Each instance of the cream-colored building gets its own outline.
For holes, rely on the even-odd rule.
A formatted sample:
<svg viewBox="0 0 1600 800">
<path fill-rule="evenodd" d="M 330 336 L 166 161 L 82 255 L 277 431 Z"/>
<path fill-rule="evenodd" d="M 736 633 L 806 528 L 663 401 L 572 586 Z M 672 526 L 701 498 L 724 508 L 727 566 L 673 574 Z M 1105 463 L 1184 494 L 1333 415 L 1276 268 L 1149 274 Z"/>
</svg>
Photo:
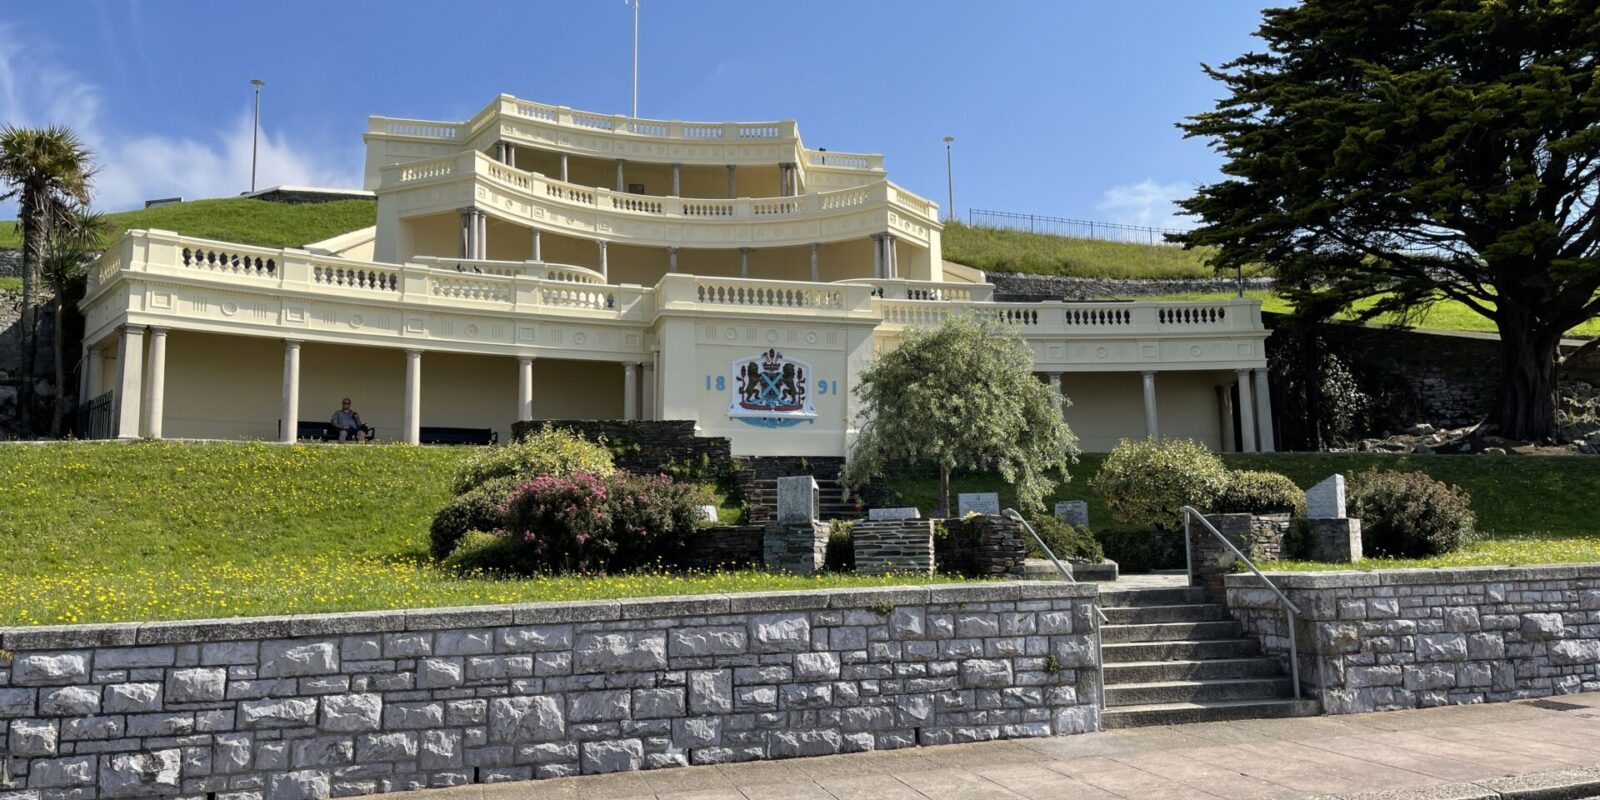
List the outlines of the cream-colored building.
<svg viewBox="0 0 1600 800">
<path fill-rule="evenodd" d="M 693 419 L 704 435 L 728 436 L 738 454 L 844 455 L 860 415 L 852 390 L 859 372 L 907 329 L 966 312 L 1015 324 L 1032 347 L 1038 372 L 1071 399 L 1065 416 L 1088 450 L 1106 450 L 1122 437 L 1191 436 L 1219 449 L 1270 449 L 1263 328 L 1258 303 L 1244 299 L 1222 302 L 996 302 L 982 272 L 941 259 L 939 207 L 888 180 L 881 155 L 808 149 L 793 122 L 695 123 L 593 114 L 501 96 L 467 122 L 372 118 L 366 135 L 366 186 L 378 198 L 377 226 L 300 249 L 271 249 L 189 238 L 158 230 L 130 231 L 94 265 L 82 306 L 87 319 L 83 398 L 110 393 L 113 436 L 293 439 L 297 420 L 325 421 L 346 395 L 382 438 L 416 442 L 434 427 L 491 428 L 504 440 L 517 419 Z"/>
</svg>

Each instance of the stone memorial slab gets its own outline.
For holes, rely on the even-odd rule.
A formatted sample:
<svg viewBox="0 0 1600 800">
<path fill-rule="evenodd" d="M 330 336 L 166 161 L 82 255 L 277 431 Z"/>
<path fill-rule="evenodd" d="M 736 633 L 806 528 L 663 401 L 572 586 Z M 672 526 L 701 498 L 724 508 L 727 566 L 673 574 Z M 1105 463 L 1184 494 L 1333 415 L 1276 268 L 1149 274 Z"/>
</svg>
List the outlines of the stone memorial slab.
<svg viewBox="0 0 1600 800">
<path fill-rule="evenodd" d="M 868 513 L 868 521 L 920 519 L 920 510 L 914 507 L 898 507 L 896 508 L 880 508 L 870 509 Z"/>
<path fill-rule="evenodd" d="M 1000 514 L 999 498 L 997 493 L 962 493 L 958 495 L 958 517 L 964 517 L 970 513 L 977 513 L 991 516 Z"/>
<path fill-rule="evenodd" d="M 1307 490 L 1306 497 L 1307 516 L 1312 519 L 1343 519 L 1347 517 L 1345 498 L 1345 480 L 1343 474 L 1334 474 Z"/>
<path fill-rule="evenodd" d="M 1078 500 L 1059 501 L 1055 506 L 1054 511 L 1055 516 L 1066 524 L 1075 527 L 1087 528 L 1089 524 L 1088 507 L 1086 501 Z"/>
<path fill-rule="evenodd" d="M 699 510 L 703 518 L 707 521 L 714 523 L 719 522 L 719 515 L 717 505 L 707 504 L 699 506 Z"/>
<path fill-rule="evenodd" d="M 782 524 L 795 524 L 811 522 L 819 518 L 820 504 L 820 495 L 818 485 L 811 475 L 777 478 L 777 521 Z"/>
</svg>

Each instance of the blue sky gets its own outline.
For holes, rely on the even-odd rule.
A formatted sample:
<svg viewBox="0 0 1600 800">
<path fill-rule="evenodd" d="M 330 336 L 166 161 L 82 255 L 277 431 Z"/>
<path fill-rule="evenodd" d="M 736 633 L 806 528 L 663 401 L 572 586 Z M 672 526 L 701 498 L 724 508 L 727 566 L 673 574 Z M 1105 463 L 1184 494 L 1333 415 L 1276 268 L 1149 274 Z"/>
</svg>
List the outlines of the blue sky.
<svg viewBox="0 0 1600 800">
<path fill-rule="evenodd" d="M 1184 140 L 1173 122 L 1212 106 L 1219 88 L 1200 73 L 1200 62 L 1220 63 L 1252 47 L 1262 3 L 1227 0 L 912 2 L 642 0 L 640 116 L 696 120 L 796 118 L 808 146 L 884 153 L 892 180 L 945 203 L 944 135 L 955 135 L 956 209 L 995 209 L 1139 224 L 1174 225 L 1169 200 L 1217 177 L 1218 158 L 1200 141 Z M 0 123 L 72 125 L 101 153 L 99 205 L 110 211 L 136 206 L 145 198 L 181 194 L 191 198 L 238 193 L 249 184 L 250 78 L 265 78 L 260 184 L 358 185 L 362 166 L 361 134 L 369 114 L 457 120 L 471 115 L 500 92 L 605 113 L 626 113 L 629 107 L 631 16 L 622 0 L 418 3 L 275 0 L 271 3 L 64 1 L 11 4 L 0 10 Z"/>
</svg>

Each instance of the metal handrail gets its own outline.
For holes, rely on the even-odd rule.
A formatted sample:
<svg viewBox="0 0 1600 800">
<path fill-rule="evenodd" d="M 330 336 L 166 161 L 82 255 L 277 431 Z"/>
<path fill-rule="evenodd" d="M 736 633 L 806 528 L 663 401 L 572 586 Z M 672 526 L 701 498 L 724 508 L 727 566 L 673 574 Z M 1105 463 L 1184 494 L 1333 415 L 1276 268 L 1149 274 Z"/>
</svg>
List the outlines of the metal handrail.
<svg viewBox="0 0 1600 800">
<path fill-rule="evenodd" d="M 1196 520 L 1251 570 L 1279 599 L 1285 607 L 1285 620 L 1289 633 L 1291 678 L 1296 699 L 1301 699 L 1302 695 L 1299 677 L 1297 635 L 1294 617 L 1302 615 L 1299 608 L 1269 579 L 1264 575 L 1250 559 L 1212 525 L 1198 509 L 1186 505 L 1179 508 L 1185 519 L 1185 542 L 1186 558 L 1189 563 L 1188 574 L 1192 580 L 1194 574 L 1191 538 L 1188 534 L 1190 520 Z"/>
<path fill-rule="evenodd" d="M 1059 560 L 1033 527 L 1015 509 L 1007 508 L 1001 513 L 1006 517 L 1022 524 L 1067 582 L 1078 584 L 1070 569 Z M 1108 617 L 1100 606 L 1097 598 L 1094 605 L 1098 618 L 1094 626 L 1094 634 L 1096 653 L 1096 660 L 1100 673 L 1097 683 L 1097 692 L 1100 710 L 1105 711 L 1105 670 L 1100 623 L 1109 621 Z"/>
</svg>

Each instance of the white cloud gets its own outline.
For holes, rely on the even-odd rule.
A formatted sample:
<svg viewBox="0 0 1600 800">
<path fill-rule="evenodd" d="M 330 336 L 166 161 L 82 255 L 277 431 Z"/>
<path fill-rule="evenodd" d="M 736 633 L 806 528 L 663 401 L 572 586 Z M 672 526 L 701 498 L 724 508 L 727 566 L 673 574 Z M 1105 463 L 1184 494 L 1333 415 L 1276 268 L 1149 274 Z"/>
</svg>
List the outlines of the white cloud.
<svg viewBox="0 0 1600 800">
<path fill-rule="evenodd" d="M 1193 194 L 1195 186 L 1181 182 L 1162 184 L 1148 178 L 1138 183 L 1115 186 L 1105 191 L 1097 208 L 1107 221 L 1121 224 L 1162 228 L 1185 229 L 1192 227 L 1194 223 L 1190 218 L 1181 216 L 1175 202 Z"/>
<path fill-rule="evenodd" d="M 0 26 L 0 120 L 23 126 L 64 125 L 74 130 L 95 153 L 94 207 L 110 211 L 140 207 L 145 199 L 180 195 L 188 199 L 231 196 L 248 189 L 250 181 L 251 111 L 247 103 L 230 115 L 225 126 L 183 135 L 123 130 L 106 114 L 103 89 L 63 66 L 53 50 L 19 34 L 15 26 Z M 263 187 L 284 184 L 358 188 L 361 180 L 359 158 L 348 151 L 329 153 L 309 150 L 264 126 L 259 142 L 257 185 Z M 14 202 L 0 206 L 0 217 L 15 216 Z"/>
</svg>

